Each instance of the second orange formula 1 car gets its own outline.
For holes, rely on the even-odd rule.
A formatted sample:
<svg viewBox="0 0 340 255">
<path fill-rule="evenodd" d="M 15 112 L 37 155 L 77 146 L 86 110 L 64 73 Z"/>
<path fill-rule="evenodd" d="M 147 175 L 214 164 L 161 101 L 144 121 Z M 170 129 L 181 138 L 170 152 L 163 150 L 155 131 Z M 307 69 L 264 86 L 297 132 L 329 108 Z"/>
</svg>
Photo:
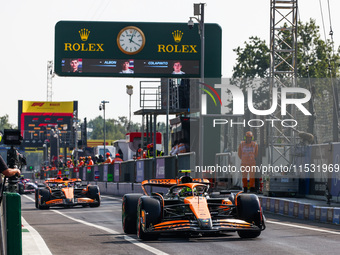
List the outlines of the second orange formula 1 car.
<svg viewBox="0 0 340 255">
<path fill-rule="evenodd" d="M 100 206 L 100 194 L 99 189 L 97 185 L 82 185 L 82 184 L 80 179 L 57 178 L 53 178 L 45 181 L 45 187 L 40 187 L 36 190 L 35 197 L 35 204 L 36 208 L 41 209 L 48 209 L 53 206 L 57 206 L 70 207 L 78 205 L 94 207 Z"/>
</svg>

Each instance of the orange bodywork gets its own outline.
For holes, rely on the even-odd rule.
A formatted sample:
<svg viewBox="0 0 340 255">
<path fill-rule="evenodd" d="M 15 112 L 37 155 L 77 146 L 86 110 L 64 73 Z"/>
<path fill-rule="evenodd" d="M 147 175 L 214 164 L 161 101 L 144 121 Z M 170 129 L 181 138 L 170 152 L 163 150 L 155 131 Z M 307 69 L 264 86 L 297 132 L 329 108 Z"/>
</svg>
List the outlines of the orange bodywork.
<svg viewBox="0 0 340 255">
<path fill-rule="evenodd" d="M 188 197 L 184 199 L 184 203 L 187 204 L 189 204 L 189 206 L 191 210 L 194 214 L 197 219 L 210 219 L 211 217 L 208 207 L 207 201 L 206 198 L 201 197 L 197 197 L 191 196 L 193 197 Z"/>
<path fill-rule="evenodd" d="M 72 199 L 74 196 L 74 189 L 70 187 L 66 188 L 62 188 L 62 190 L 64 194 L 67 199 Z"/>
</svg>

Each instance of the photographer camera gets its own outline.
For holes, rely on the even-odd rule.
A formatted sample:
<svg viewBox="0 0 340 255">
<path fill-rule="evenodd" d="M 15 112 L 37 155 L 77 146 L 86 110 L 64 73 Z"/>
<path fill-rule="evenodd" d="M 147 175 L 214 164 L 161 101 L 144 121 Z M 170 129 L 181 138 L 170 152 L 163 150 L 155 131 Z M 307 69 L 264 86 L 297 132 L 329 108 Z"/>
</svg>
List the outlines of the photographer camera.
<svg viewBox="0 0 340 255">
<path fill-rule="evenodd" d="M 15 168 L 9 168 L 5 162 L 1 155 L 0 156 L 0 173 L 4 174 L 6 177 L 10 177 L 15 176 L 15 175 L 20 176 L 21 173 L 19 169 Z M 0 131 L 0 142 L 1 142 L 3 134 Z"/>
<path fill-rule="evenodd" d="M 19 130 L 9 130 L 5 129 L 4 140 L 5 145 L 11 145 L 11 149 L 8 150 L 7 154 L 7 158 L 8 166 L 3 159 L 0 154 L 0 173 L 5 174 L 5 179 L 9 177 L 9 191 L 12 192 L 16 190 L 16 185 L 18 181 L 18 177 L 20 176 L 21 172 L 18 168 L 26 164 L 26 160 L 12 145 L 20 145 L 22 140 Z M 5 180 L 1 190 L 1 197 L 4 190 Z M 3 134 L 0 131 L 0 141 L 1 141 Z"/>
</svg>

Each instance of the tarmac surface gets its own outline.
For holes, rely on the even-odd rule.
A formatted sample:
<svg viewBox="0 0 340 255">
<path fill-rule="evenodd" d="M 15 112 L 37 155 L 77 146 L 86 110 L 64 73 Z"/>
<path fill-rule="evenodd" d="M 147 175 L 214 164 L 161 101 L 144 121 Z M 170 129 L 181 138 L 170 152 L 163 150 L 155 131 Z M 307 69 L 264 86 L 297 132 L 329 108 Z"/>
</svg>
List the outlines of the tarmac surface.
<svg viewBox="0 0 340 255">
<path fill-rule="evenodd" d="M 258 195 L 262 205 L 263 211 L 295 218 L 304 219 L 311 222 L 322 222 L 332 224 L 339 224 L 340 205 L 340 201 L 337 201 L 337 198 L 333 199 L 330 204 L 327 204 L 326 198 L 322 197 L 297 198 L 295 197 L 267 197 L 262 195 Z M 37 255 L 42 254 L 47 255 L 52 254 L 44 241 L 37 231 L 33 228 L 22 217 L 22 246 L 23 254 L 30 255 Z M 314 209 L 314 216 L 311 218 L 311 210 Z M 326 214 L 323 218 L 322 213 L 324 210 Z M 299 212 L 299 208 L 302 208 L 302 212 Z M 332 219 L 329 218 L 332 212 Z M 320 212 L 318 217 L 318 211 L 320 208 Z"/>
</svg>

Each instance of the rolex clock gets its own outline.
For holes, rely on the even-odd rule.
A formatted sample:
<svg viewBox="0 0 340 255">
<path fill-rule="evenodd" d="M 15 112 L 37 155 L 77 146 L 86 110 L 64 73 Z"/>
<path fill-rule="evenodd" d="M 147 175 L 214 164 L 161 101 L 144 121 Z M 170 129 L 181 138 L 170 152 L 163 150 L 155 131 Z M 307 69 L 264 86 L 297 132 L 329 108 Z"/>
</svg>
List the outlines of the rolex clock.
<svg viewBox="0 0 340 255">
<path fill-rule="evenodd" d="M 120 50 L 124 53 L 130 55 L 132 55 L 136 54 L 142 50 L 145 44 L 145 37 L 143 31 L 138 28 L 134 26 L 128 26 L 124 28 L 118 33 L 117 40 L 117 44 Z"/>
</svg>

